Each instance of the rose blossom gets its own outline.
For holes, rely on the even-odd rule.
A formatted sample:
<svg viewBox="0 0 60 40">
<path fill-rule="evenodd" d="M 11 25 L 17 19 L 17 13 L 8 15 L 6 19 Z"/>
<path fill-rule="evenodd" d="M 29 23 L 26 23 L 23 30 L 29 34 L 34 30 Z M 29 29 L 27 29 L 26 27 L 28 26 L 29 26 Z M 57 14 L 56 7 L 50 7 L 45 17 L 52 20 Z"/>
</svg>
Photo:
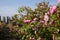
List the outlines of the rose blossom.
<svg viewBox="0 0 60 40">
<path fill-rule="evenodd" d="M 53 14 L 57 7 L 55 6 L 51 6 L 49 10 L 50 13 Z"/>
<path fill-rule="evenodd" d="M 43 24 L 47 25 L 47 21 L 49 20 L 49 15 L 48 17 L 47 13 L 45 13 L 44 18 L 45 23 Z"/>
<path fill-rule="evenodd" d="M 38 19 L 36 18 L 32 19 L 35 21 Z"/>
<path fill-rule="evenodd" d="M 57 1 L 60 3 L 60 0 Z"/>
<path fill-rule="evenodd" d="M 46 23 L 49 19 L 49 17 L 46 12 L 44 16 L 44 20 Z"/>
<path fill-rule="evenodd" d="M 31 21 L 29 20 L 23 20 L 23 22 L 28 23 Z"/>
</svg>

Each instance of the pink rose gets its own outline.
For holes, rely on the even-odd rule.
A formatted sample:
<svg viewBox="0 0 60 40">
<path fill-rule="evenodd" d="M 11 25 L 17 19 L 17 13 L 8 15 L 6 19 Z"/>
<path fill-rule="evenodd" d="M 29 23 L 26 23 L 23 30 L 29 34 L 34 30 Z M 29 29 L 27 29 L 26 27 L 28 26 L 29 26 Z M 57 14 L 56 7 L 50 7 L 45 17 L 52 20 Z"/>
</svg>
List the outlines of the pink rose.
<svg viewBox="0 0 60 40">
<path fill-rule="evenodd" d="M 49 20 L 49 15 L 48 17 L 47 13 L 45 13 L 44 18 L 45 23 L 43 24 L 47 25 L 47 21 Z"/>
<path fill-rule="evenodd" d="M 23 22 L 28 23 L 31 21 L 29 20 L 23 20 Z"/>
<path fill-rule="evenodd" d="M 44 16 L 44 21 L 46 21 L 46 23 L 49 19 L 49 17 L 46 12 Z"/>
<path fill-rule="evenodd" d="M 36 18 L 32 19 L 35 21 L 38 19 Z"/>
<path fill-rule="evenodd" d="M 57 1 L 60 3 L 60 0 Z"/>
<path fill-rule="evenodd" d="M 55 11 L 57 7 L 55 6 L 51 6 L 49 10 L 49 11 L 52 15 Z"/>
</svg>

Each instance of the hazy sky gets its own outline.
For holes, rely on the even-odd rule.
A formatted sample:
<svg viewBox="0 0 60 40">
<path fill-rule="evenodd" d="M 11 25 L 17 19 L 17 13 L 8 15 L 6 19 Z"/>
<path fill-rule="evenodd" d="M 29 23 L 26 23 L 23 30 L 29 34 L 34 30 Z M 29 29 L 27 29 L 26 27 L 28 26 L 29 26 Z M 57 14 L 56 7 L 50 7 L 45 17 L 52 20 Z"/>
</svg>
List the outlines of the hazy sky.
<svg viewBox="0 0 60 40">
<path fill-rule="evenodd" d="M 42 2 L 44 1 L 42 0 L 0 0 L 0 16 L 12 16 L 13 14 L 17 13 L 17 10 L 20 6 L 25 5 L 23 6 L 28 6 L 32 8 L 35 8 L 37 3 Z M 57 0 L 46 0 L 50 2 L 50 4 L 55 5 L 57 2 Z"/>
</svg>

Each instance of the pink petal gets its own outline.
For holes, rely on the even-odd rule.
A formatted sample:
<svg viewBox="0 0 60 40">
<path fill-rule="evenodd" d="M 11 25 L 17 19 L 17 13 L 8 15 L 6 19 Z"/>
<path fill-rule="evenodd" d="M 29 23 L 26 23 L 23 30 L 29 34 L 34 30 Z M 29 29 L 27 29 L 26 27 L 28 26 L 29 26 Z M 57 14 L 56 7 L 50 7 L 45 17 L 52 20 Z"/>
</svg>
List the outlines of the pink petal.
<svg viewBox="0 0 60 40">
<path fill-rule="evenodd" d="M 60 0 L 57 1 L 60 3 Z"/>
</svg>

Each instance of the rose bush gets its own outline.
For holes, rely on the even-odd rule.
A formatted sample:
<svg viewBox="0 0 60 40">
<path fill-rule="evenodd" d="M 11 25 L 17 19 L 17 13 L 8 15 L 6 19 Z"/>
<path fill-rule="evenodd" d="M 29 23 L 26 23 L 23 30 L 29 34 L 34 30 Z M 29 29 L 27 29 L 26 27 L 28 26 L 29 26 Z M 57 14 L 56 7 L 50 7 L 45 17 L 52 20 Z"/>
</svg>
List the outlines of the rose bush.
<svg viewBox="0 0 60 40">
<path fill-rule="evenodd" d="M 38 7 L 33 10 L 31 8 L 27 7 L 22 7 L 18 9 L 18 11 L 20 14 L 21 15 L 20 18 L 16 18 L 20 15 L 18 13 L 17 16 L 15 15 L 12 20 L 14 20 L 12 22 L 6 25 L 6 27 L 10 28 L 9 29 L 9 32 L 12 36 L 13 34 L 13 38 L 14 36 L 17 40 L 18 37 L 18 40 L 56 40 L 54 39 L 58 40 L 55 38 L 59 37 L 60 33 L 60 4 L 59 0 L 58 0 L 58 4 L 53 6 L 52 4 L 51 8 L 48 4 L 48 2 L 43 2 L 38 4 L 37 6 Z M 24 13 L 25 10 L 26 14 L 26 15 L 21 14 Z M 8 25 L 8 26 L 7 26 L 7 25 Z"/>
</svg>

